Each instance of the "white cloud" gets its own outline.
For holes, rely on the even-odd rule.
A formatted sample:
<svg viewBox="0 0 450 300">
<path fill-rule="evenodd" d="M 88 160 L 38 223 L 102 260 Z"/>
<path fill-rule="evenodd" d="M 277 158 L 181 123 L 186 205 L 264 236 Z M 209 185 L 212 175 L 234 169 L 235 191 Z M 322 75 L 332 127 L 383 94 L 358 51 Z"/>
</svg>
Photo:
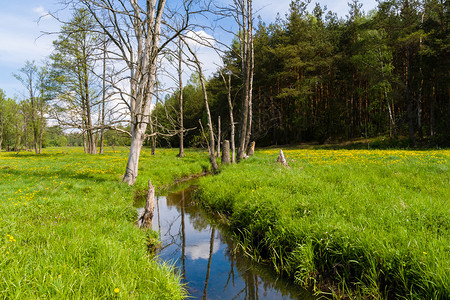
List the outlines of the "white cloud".
<svg viewBox="0 0 450 300">
<path fill-rule="evenodd" d="M 209 258 L 210 246 L 210 242 L 208 241 L 209 242 L 204 242 L 194 245 L 190 245 L 186 246 L 186 253 L 192 260 L 203 259 L 207 259 Z M 220 245 L 218 240 L 214 240 L 213 250 L 213 254 L 217 252 L 219 248 Z"/>
<path fill-rule="evenodd" d="M 44 8 L 43 6 L 40 6 L 33 8 L 33 12 L 37 13 L 40 17 L 49 17 L 48 13 L 47 12 Z"/>
<path fill-rule="evenodd" d="M 187 39 L 187 43 L 192 46 L 199 47 L 213 47 L 216 45 L 216 41 L 214 37 L 210 35 L 203 30 L 202 30 L 194 32 L 195 31 L 188 31 L 186 35 Z"/>
</svg>

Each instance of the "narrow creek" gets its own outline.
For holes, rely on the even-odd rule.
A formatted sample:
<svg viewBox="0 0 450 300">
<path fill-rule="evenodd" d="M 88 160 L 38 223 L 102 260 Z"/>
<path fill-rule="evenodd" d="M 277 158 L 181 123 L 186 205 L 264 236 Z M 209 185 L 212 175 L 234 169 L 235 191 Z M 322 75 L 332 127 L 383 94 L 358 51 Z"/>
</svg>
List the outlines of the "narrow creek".
<svg viewBox="0 0 450 300">
<path fill-rule="evenodd" d="M 179 271 L 183 281 L 186 285 L 190 298 L 195 299 L 244 299 L 248 300 L 265 299 L 315 299 L 312 293 L 296 286 L 290 282 L 278 277 L 270 268 L 253 262 L 235 250 L 236 245 L 228 234 L 221 227 L 218 222 L 214 222 L 214 217 L 201 209 L 192 201 L 191 196 L 196 187 L 190 182 L 185 189 L 177 192 L 169 192 L 162 196 L 157 196 L 155 200 L 155 209 L 153 221 L 153 229 L 159 232 L 162 245 L 158 254 L 160 259 L 174 265 L 177 271 Z M 141 215 L 145 204 L 145 198 L 136 201 L 135 205 Z"/>
</svg>

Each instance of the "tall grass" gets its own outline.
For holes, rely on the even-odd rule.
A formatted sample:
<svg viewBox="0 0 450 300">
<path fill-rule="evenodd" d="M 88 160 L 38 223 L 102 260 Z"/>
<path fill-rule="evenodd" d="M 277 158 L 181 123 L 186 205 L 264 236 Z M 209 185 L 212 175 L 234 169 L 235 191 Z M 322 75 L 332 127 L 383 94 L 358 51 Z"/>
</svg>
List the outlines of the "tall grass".
<svg viewBox="0 0 450 300">
<path fill-rule="evenodd" d="M 292 277 L 298 284 L 311 285 L 336 295 L 345 293 L 354 297 L 409 299 L 450 299 L 450 237 L 449 233 L 450 213 L 450 150 L 435 151 L 293 150 L 284 151 L 291 169 L 276 164 L 277 150 L 256 151 L 255 156 L 239 164 L 224 168 L 218 176 L 202 178 L 197 197 L 206 208 L 227 214 L 230 227 L 236 234 L 246 251 L 256 259 L 272 264 L 276 270 Z"/>
<path fill-rule="evenodd" d="M 102 155 L 86 155 L 78 148 L 55 148 L 45 149 L 42 155 L 27 153 L 0 153 L 0 299 L 30 299 L 53 298 L 59 299 L 96 298 L 182 299 L 185 293 L 179 286 L 180 281 L 168 266 L 158 264 L 149 258 L 146 245 L 149 233 L 138 229 L 134 223 L 137 217 L 133 202 L 134 189 L 120 182 L 127 160 L 127 150 L 123 148 L 115 151 L 109 149 Z M 145 189 L 148 179 L 158 186 L 170 183 L 176 178 L 200 172 L 208 166 L 207 155 L 191 150 L 184 159 L 177 159 L 175 150 L 159 151 L 155 157 L 144 150 L 141 156 L 140 173 L 137 184 L 137 189 Z"/>
</svg>

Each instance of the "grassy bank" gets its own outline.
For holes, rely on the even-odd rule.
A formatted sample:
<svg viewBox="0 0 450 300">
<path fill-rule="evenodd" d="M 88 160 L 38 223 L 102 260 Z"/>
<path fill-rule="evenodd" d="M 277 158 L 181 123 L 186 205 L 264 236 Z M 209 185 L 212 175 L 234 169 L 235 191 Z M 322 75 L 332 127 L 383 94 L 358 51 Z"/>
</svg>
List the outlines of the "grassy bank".
<svg viewBox="0 0 450 300">
<path fill-rule="evenodd" d="M 162 266 L 149 259 L 146 246 L 148 233 L 141 231 L 133 224 L 136 219 L 136 211 L 132 206 L 135 189 L 144 189 L 150 177 L 155 186 L 165 185 L 180 177 L 199 172 L 208 167 L 207 155 L 191 150 L 183 160 L 177 159 L 175 150 L 158 151 L 156 156 L 151 156 L 149 151 L 144 150 L 141 156 L 140 175 L 134 189 L 120 183 L 127 159 L 127 149 L 123 148 L 115 151 L 108 148 L 104 155 L 85 155 L 81 149 L 55 148 L 45 149 L 42 155 L 27 153 L 0 153 L 0 299 L 33 299 L 50 298 L 63 299 L 86 298 L 90 299 L 99 298 L 181 299 L 183 294 L 178 280 L 168 266 Z"/>
<path fill-rule="evenodd" d="M 227 214 L 229 225 L 239 239 L 243 249 L 256 259 L 270 263 L 280 272 L 288 274 L 298 283 L 304 285 L 315 285 L 326 292 L 351 294 L 355 297 L 423 299 L 448 299 L 450 295 L 450 237 L 449 233 L 450 215 L 450 150 L 437 151 L 289 150 L 284 152 L 291 167 L 287 169 L 275 163 L 278 153 L 278 149 L 256 151 L 255 156 L 237 165 L 226 167 L 218 176 L 202 178 L 197 197 L 206 208 Z"/>
</svg>

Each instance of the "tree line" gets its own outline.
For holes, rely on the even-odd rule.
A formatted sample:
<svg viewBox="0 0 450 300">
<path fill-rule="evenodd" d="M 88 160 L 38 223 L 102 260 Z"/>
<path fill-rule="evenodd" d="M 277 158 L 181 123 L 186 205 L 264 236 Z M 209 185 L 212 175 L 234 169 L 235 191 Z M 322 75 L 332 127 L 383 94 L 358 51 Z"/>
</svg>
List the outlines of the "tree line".
<svg viewBox="0 0 450 300">
<path fill-rule="evenodd" d="M 291 144 L 306 142 L 321 142 L 376 137 L 380 136 L 408 140 L 408 146 L 448 146 L 450 138 L 449 64 L 448 59 L 449 39 L 448 24 L 449 18 L 448 1 L 436 0 L 417 1 L 403 0 L 380 1 L 376 9 L 365 14 L 360 3 L 356 0 L 349 4 L 349 12 L 346 18 L 340 18 L 318 4 L 309 12 L 309 1 L 291 1 L 289 10 L 284 19 L 280 17 L 272 24 L 265 24 L 260 20 L 256 28 L 254 38 L 254 69 L 252 114 L 253 118 L 251 136 L 260 145 Z M 227 87 L 230 87 L 236 115 L 240 112 L 245 86 L 242 82 L 242 65 L 240 41 L 237 37 L 224 56 L 224 64 L 208 82 L 213 120 L 222 119 L 222 133 L 228 140 L 231 135 Z M 198 95 L 194 97 L 195 83 L 183 88 L 185 111 L 184 122 L 193 128 L 202 115 Z M 176 100 L 179 94 L 179 89 L 165 101 L 157 111 L 158 120 L 168 125 L 170 119 L 176 119 L 179 109 Z M 186 144 L 194 146 L 200 142 L 200 132 L 192 131 L 186 134 Z M 161 144 L 177 146 L 179 142 L 174 138 L 160 140 Z"/>
</svg>

